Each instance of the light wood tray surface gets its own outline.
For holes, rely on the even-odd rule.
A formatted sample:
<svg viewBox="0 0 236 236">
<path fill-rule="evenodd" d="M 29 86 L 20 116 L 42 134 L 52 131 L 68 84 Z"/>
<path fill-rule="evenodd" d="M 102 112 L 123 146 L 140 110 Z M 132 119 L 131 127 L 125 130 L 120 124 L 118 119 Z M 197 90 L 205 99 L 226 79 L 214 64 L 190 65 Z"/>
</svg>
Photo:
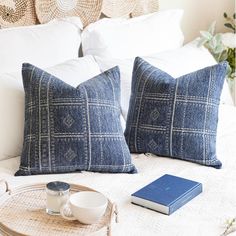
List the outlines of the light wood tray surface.
<svg viewBox="0 0 236 236">
<path fill-rule="evenodd" d="M 113 214 L 116 212 L 116 206 L 108 198 L 108 206 L 104 215 L 99 221 L 98 223 L 91 225 L 86 225 L 82 224 L 77 221 L 68 221 L 59 216 L 52 216 L 47 214 L 45 210 L 46 198 L 46 194 L 45 189 L 46 183 L 30 185 L 19 187 L 13 190 L 9 190 L 7 182 L 3 181 L 0 181 L 6 184 L 6 193 L 0 196 L 0 234 L 6 235 L 19 236 L 27 235 L 38 236 L 46 236 L 55 235 L 59 236 L 82 235 L 96 235 L 100 232 L 104 235 L 111 235 L 111 223 Z M 96 191 L 92 189 L 81 185 L 70 184 L 71 186 L 71 193 L 82 191 Z"/>
</svg>

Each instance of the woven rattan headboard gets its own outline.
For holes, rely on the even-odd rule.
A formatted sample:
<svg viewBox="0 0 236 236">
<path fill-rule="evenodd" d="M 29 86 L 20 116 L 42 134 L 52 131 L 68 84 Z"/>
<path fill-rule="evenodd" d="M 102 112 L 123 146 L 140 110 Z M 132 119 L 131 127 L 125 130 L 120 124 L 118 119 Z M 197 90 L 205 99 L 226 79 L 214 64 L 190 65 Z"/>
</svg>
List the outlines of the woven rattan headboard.
<svg viewBox="0 0 236 236">
<path fill-rule="evenodd" d="M 45 23 L 55 18 L 59 18 L 69 16 L 79 16 L 82 21 L 84 26 L 86 26 L 90 23 L 97 21 L 100 17 L 102 13 L 108 17 L 119 17 L 128 16 L 133 17 L 157 11 L 159 7 L 158 0 L 0 0 L 0 27 L 5 28 L 14 26 L 33 25 L 31 24 Z"/>
</svg>

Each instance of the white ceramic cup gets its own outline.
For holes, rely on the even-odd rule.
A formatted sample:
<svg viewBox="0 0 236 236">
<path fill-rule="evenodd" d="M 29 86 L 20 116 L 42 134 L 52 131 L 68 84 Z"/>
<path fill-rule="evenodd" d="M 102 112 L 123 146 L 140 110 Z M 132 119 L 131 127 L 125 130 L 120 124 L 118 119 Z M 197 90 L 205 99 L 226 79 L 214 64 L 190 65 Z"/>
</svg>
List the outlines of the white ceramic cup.
<svg viewBox="0 0 236 236">
<path fill-rule="evenodd" d="M 71 195 L 67 203 L 61 207 L 60 212 L 62 217 L 68 220 L 77 220 L 82 223 L 85 224 L 93 224 L 95 223 L 102 217 L 106 210 L 108 202 L 107 198 L 102 194 L 98 192 L 88 191 L 80 191 L 82 192 L 75 193 Z M 71 212 L 70 216 L 69 216 L 65 213 L 69 211 Z"/>
</svg>

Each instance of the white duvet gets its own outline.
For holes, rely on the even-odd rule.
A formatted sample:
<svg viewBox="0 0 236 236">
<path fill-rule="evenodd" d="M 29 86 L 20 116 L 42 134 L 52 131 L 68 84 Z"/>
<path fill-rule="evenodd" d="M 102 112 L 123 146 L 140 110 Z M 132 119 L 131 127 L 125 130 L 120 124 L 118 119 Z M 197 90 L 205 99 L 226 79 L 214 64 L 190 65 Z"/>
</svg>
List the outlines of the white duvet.
<svg viewBox="0 0 236 236">
<path fill-rule="evenodd" d="M 104 174 L 84 172 L 80 173 L 53 175 L 18 177 L 14 177 L 14 173 L 18 168 L 20 158 L 18 157 L 0 162 L 0 179 L 6 179 L 12 188 L 24 184 L 42 182 L 48 182 L 54 180 L 62 180 L 71 183 L 79 184 L 88 186 L 102 192 L 113 201 L 118 204 L 120 222 L 117 224 L 113 223 L 112 231 L 114 236 L 146 236 L 190 236 L 216 236 L 221 234 L 224 230 L 224 224 L 227 219 L 236 217 L 236 108 L 231 106 L 221 105 L 220 110 L 217 149 L 218 157 L 222 162 L 224 166 L 220 170 L 188 162 L 159 157 L 140 155 L 133 155 L 133 161 L 138 170 L 138 174 Z M 178 210 L 170 216 L 165 215 L 134 205 L 130 204 L 130 196 L 133 192 L 166 173 L 171 174 L 198 181 L 203 184 L 203 193 Z"/>
</svg>

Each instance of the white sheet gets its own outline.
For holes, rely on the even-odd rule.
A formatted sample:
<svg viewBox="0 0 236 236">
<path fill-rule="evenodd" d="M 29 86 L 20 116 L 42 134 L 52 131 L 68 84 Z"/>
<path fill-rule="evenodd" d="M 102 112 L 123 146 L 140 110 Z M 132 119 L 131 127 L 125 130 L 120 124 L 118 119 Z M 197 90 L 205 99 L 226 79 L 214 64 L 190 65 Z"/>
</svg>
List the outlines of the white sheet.
<svg viewBox="0 0 236 236">
<path fill-rule="evenodd" d="M 139 172 L 140 173 L 132 175 L 128 174 L 108 174 L 90 173 L 86 172 L 69 174 L 17 177 L 13 176 L 19 165 L 19 157 L 0 162 L 0 179 L 3 178 L 7 180 L 12 188 L 19 185 L 28 183 L 47 182 L 54 180 L 61 180 L 78 184 L 86 185 L 104 193 L 112 200 L 118 204 L 120 224 L 113 224 L 113 235 L 116 236 L 175 236 L 213 236 L 220 235 L 224 230 L 224 223 L 226 219 L 236 217 L 236 108 L 224 105 L 220 110 L 219 129 L 217 143 L 218 158 L 223 162 L 223 167 L 219 170 L 209 167 L 202 166 L 188 162 L 159 157 L 140 155 L 133 155 L 133 160 Z M 203 185 L 203 193 L 181 208 L 170 216 L 165 215 L 134 205 L 130 204 L 130 196 L 133 192 L 166 173 L 172 174 L 201 182 Z"/>
</svg>

